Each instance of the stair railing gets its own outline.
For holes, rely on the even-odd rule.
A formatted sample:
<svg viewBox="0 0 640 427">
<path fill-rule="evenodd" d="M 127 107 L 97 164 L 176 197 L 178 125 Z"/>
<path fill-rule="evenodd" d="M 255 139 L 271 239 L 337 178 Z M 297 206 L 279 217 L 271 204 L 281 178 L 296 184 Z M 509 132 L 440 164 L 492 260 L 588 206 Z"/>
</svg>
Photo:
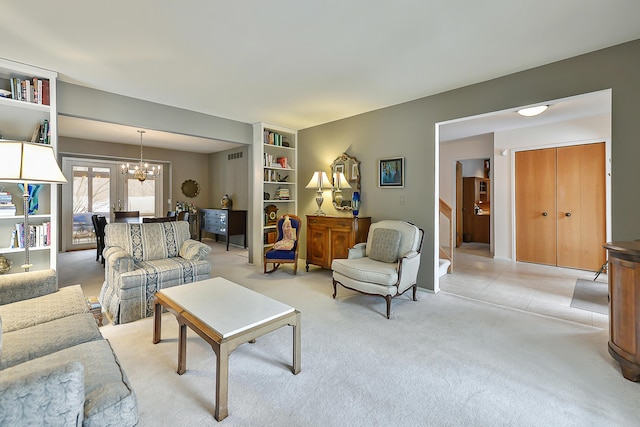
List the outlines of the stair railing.
<svg viewBox="0 0 640 427">
<path fill-rule="evenodd" d="M 440 198 L 439 203 L 439 208 L 441 215 L 448 219 L 449 223 L 449 249 L 448 251 L 440 245 L 439 248 L 439 256 L 440 258 L 449 260 L 450 264 L 447 270 L 447 273 L 451 273 L 453 270 L 454 237 L 454 225 L 452 219 L 452 208 L 445 201 Z"/>
</svg>

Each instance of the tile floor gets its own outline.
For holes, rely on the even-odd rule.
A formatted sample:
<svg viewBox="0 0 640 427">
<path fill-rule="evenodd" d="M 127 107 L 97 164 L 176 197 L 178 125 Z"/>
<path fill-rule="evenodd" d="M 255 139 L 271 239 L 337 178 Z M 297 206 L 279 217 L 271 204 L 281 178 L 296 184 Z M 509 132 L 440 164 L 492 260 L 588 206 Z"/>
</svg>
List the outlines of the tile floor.
<svg viewBox="0 0 640 427">
<path fill-rule="evenodd" d="M 570 306 L 577 278 L 593 280 L 595 276 L 593 272 L 526 263 L 494 260 L 489 251 L 489 244 L 465 243 L 454 253 L 454 272 L 440 278 L 440 287 L 442 291 L 496 304 L 606 329 L 609 327 L 608 316 L 576 308 Z M 607 289 L 607 276 L 605 272 L 596 279 Z"/>
</svg>

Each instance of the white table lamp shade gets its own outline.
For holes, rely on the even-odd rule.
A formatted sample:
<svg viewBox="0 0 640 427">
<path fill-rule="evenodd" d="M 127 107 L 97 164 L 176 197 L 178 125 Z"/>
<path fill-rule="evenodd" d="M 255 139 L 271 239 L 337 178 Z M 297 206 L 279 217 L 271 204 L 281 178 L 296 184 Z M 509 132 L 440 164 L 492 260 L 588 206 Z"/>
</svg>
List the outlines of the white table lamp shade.
<svg viewBox="0 0 640 427">
<path fill-rule="evenodd" d="M 332 188 L 331 184 L 326 172 L 322 171 L 315 171 L 311 179 L 305 188 L 312 189 L 328 189 Z"/>
<path fill-rule="evenodd" d="M 0 144 L 0 152 L 3 160 L 0 167 L 0 181 L 21 183 L 26 182 L 33 184 L 56 183 L 66 183 L 67 181 L 60 169 L 56 160 L 52 146 L 44 144 L 15 141 L 7 141 Z"/>
<path fill-rule="evenodd" d="M 347 189 L 352 188 L 348 182 L 343 172 L 333 173 L 334 183 L 334 188 L 337 189 Z"/>
</svg>

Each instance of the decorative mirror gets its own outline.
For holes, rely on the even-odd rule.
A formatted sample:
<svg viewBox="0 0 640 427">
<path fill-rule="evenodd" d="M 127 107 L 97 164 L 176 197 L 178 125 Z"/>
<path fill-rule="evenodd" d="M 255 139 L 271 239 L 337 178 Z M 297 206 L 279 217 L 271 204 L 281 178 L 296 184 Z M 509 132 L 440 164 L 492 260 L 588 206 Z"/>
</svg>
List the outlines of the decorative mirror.
<svg viewBox="0 0 640 427">
<path fill-rule="evenodd" d="M 185 181 L 182 184 L 181 189 L 184 195 L 191 198 L 195 197 L 199 194 L 200 190 L 200 186 L 199 185 L 196 181 L 190 179 Z"/>
<path fill-rule="evenodd" d="M 332 190 L 333 206 L 338 210 L 352 210 L 352 196 L 355 191 L 360 192 L 360 162 L 355 158 L 343 153 L 331 163 L 331 177 L 333 189 Z"/>
</svg>

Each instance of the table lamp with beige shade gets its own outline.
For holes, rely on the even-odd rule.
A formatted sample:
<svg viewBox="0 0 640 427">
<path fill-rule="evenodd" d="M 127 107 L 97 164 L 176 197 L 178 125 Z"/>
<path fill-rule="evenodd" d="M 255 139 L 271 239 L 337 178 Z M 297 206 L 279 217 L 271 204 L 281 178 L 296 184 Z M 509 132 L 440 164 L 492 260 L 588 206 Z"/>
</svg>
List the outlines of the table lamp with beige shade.
<svg viewBox="0 0 640 427">
<path fill-rule="evenodd" d="M 316 197 L 316 201 L 318 208 L 314 215 L 318 215 L 322 216 L 327 214 L 321 209 L 324 200 L 323 197 L 323 190 L 327 190 L 332 188 L 331 183 L 325 171 L 315 171 L 311 179 L 305 188 L 310 189 L 316 189 L 317 193 Z"/>
</svg>

